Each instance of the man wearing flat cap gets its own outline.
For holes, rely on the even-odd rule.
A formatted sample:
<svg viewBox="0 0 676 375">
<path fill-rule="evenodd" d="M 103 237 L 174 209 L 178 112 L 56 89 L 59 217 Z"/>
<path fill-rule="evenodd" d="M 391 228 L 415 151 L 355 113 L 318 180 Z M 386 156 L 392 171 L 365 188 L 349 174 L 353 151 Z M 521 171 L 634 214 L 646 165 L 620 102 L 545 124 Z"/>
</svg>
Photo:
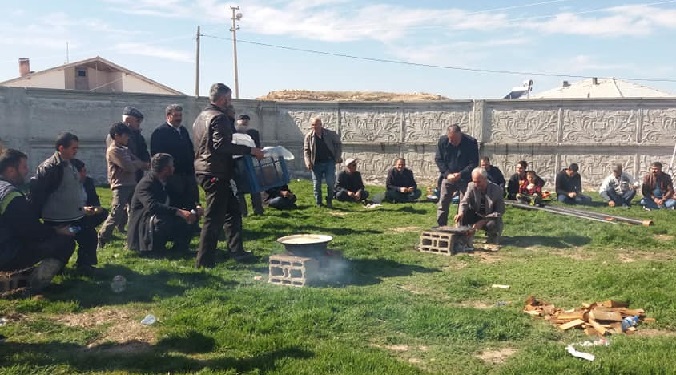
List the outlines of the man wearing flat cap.
<svg viewBox="0 0 676 375">
<path fill-rule="evenodd" d="M 365 189 L 363 181 L 360 172 L 357 171 L 357 159 L 353 158 L 348 158 L 345 162 L 346 168 L 339 174 L 335 189 L 335 196 L 338 201 L 349 201 L 358 202 L 366 200 L 370 194 Z"/>
<path fill-rule="evenodd" d="M 238 117 L 235 127 L 237 132 L 242 134 L 246 134 L 250 136 L 254 142 L 256 147 L 260 149 L 261 145 L 260 134 L 258 130 L 249 127 L 250 115 L 243 114 Z M 263 215 L 263 205 L 260 193 L 251 193 L 251 203 L 254 211 L 254 215 Z M 237 195 L 241 212 L 244 217 L 248 216 L 248 210 L 245 197 L 245 193 L 238 193 Z"/>
</svg>

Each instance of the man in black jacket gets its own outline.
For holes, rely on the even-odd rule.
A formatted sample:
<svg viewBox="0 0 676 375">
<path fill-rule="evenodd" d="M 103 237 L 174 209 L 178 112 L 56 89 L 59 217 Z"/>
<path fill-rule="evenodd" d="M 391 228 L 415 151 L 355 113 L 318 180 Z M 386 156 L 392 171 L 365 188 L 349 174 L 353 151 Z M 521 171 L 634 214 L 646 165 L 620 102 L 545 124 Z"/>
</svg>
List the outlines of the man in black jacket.
<svg viewBox="0 0 676 375">
<path fill-rule="evenodd" d="M 239 116 L 236 125 L 236 132 L 249 135 L 257 148 L 261 147 L 260 133 L 255 129 L 249 128 L 250 116 L 245 114 Z M 255 215 L 263 215 L 263 207 L 260 193 L 250 193 L 251 198 L 251 202 Z M 238 193 L 237 195 L 239 202 L 242 216 L 248 216 L 248 210 L 245 197 L 245 193 Z"/>
<path fill-rule="evenodd" d="M 357 159 L 351 158 L 346 159 L 346 168 L 339 173 L 335 189 L 335 196 L 338 201 L 346 201 L 357 202 L 364 201 L 368 198 L 369 194 L 366 190 L 360 173 L 356 169 Z"/>
<path fill-rule="evenodd" d="M 462 133 L 460 126 L 456 123 L 447 128 L 447 134 L 441 137 L 438 142 L 435 161 L 440 172 L 440 196 L 437 208 L 437 222 L 439 226 L 446 226 L 448 221 L 449 211 L 450 204 L 455 193 L 459 192 L 462 197 L 471 179 L 472 170 L 479 165 L 478 143 L 475 139 Z"/>
<path fill-rule="evenodd" d="M 168 193 L 165 188 L 174 170 L 173 158 L 170 154 L 158 153 L 151 158 L 151 171 L 136 185 L 135 190 L 130 206 L 129 228 L 127 238 L 127 247 L 131 250 L 142 252 L 150 251 L 156 253 L 166 251 L 166 243 L 173 240 L 173 251 L 188 252 L 193 231 L 190 226 L 197 218 L 197 211 L 189 211 L 168 204 Z"/>
<path fill-rule="evenodd" d="M 487 155 L 480 158 L 480 167 L 486 170 L 489 182 L 491 182 L 499 186 L 503 192 L 505 189 L 505 184 L 506 182 L 503 174 L 499 168 L 495 166 L 490 164 L 490 159 Z"/>
<path fill-rule="evenodd" d="M 56 274 L 61 271 L 74 251 L 73 235 L 67 226 L 49 226 L 41 223 L 38 216 L 18 187 L 24 184 L 28 172 L 27 157 L 24 153 L 13 149 L 6 149 L 0 152 L 0 271 L 17 271 L 40 263 L 33 271 L 30 278 L 30 286 L 34 291 L 38 291 L 48 285 Z"/>
<path fill-rule="evenodd" d="M 167 107 L 165 112 L 167 121 L 157 127 L 151 135 L 151 154 L 165 153 L 171 155 L 174 161 L 175 173 L 168 178 L 166 189 L 172 206 L 188 210 L 199 208 L 199 194 L 195 176 L 194 161 L 194 147 L 187 129 L 181 125 L 183 109 L 179 104 L 172 104 Z"/>
<path fill-rule="evenodd" d="M 54 226 L 70 226 L 75 232 L 75 238 L 78 244 L 78 256 L 76 268 L 79 273 L 88 276 L 94 276 L 97 270 L 94 266 L 97 262 L 96 252 L 98 240 L 96 229 L 85 220 L 83 193 L 83 188 L 78 171 L 71 163 L 78 151 L 79 145 L 79 140 L 77 136 L 68 132 L 63 132 L 57 137 L 54 154 L 38 166 L 36 175 L 31 179 L 30 190 L 30 196 L 31 202 L 46 224 Z"/>
<path fill-rule="evenodd" d="M 105 208 L 101 207 L 100 198 L 97 194 L 93 178 L 88 177 L 86 165 L 80 159 L 72 159 L 71 162 L 72 166 L 77 170 L 80 182 L 82 183 L 84 193 L 82 196 L 83 211 L 85 215 L 80 222 L 83 227 L 94 229 L 104 222 L 108 216 L 108 212 Z M 87 245 L 85 244 L 78 242 L 78 248 Z"/>
<path fill-rule="evenodd" d="M 387 200 L 396 203 L 412 202 L 418 199 L 421 195 L 421 191 L 417 188 L 417 184 L 414 178 L 413 173 L 410 169 L 406 168 L 406 163 L 404 158 L 399 158 L 395 160 L 394 167 L 389 170 L 386 182 L 386 196 Z"/>
<path fill-rule="evenodd" d="M 195 171 L 198 181 L 205 193 L 207 203 L 196 262 L 197 267 L 215 268 L 215 254 L 221 226 L 225 229 L 230 253 L 234 259 L 243 261 L 252 259 L 252 254 L 244 250 L 242 238 L 242 219 L 238 201 L 234 195 L 230 184 L 233 174 L 234 163 L 232 155 L 251 155 L 259 159 L 263 158 L 262 149 L 232 144 L 232 138 L 234 126 L 224 111 L 231 102 L 231 89 L 222 83 L 216 83 L 211 86 L 210 93 L 210 104 L 199 114 L 193 125 L 193 140 L 195 148 Z"/>
<path fill-rule="evenodd" d="M 578 171 L 578 165 L 575 163 L 571 163 L 568 168 L 561 170 L 556 177 L 556 186 L 557 200 L 562 203 L 571 204 L 579 203 L 583 204 L 590 203 L 592 199 L 588 196 L 582 194 L 581 177 Z"/>
</svg>

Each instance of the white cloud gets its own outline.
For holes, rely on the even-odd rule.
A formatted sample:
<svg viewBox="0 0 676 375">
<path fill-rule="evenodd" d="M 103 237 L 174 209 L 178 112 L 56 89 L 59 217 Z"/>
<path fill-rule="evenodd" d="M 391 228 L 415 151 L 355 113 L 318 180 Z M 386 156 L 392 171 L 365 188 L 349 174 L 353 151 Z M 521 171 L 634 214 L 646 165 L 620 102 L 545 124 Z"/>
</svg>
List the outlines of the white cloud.
<svg viewBox="0 0 676 375">
<path fill-rule="evenodd" d="M 155 57 L 161 59 L 165 59 L 182 62 L 194 62 L 194 56 L 190 53 L 186 51 L 181 51 L 174 48 L 167 48 L 141 43 L 119 43 L 113 46 L 113 50 L 119 53 L 125 54 Z"/>
</svg>

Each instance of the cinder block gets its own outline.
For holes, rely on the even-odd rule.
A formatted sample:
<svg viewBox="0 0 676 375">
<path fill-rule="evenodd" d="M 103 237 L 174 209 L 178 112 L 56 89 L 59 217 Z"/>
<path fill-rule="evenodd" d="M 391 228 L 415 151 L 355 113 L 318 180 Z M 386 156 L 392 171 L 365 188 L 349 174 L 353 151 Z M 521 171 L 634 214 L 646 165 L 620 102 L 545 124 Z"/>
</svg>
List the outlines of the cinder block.
<svg viewBox="0 0 676 375">
<path fill-rule="evenodd" d="M 420 241 L 418 248 L 420 252 L 434 253 L 449 256 L 453 254 L 454 243 L 455 243 L 457 234 L 443 232 L 429 231 L 421 232 Z"/>
<path fill-rule="evenodd" d="M 318 280 L 320 275 L 319 268 L 319 261 L 315 259 L 311 258 L 282 254 L 283 255 L 274 255 L 269 258 L 269 283 L 284 285 L 299 286 L 299 287 L 311 284 L 313 282 Z"/>
<path fill-rule="evenodd" d="M 33 270 L 33 266 L 22 270 L 7 272 L 0 272 L 0 296 L 4 296 L 14 294 L 12 293 L 18 292 L 28 287 L 30 275 Z"/>
</svg>

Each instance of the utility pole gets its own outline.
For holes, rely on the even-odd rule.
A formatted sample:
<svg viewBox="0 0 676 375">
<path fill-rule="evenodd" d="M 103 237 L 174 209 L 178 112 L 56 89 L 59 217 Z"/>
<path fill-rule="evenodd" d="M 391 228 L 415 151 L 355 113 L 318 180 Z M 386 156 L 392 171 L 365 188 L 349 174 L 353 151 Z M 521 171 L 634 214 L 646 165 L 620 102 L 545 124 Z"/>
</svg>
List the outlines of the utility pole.
<svg viewBox="0 0 676 375">
<path fill-rule="evenodd" d="M 195 97 L 199 97 L 199 92 L 200 70 L 199 66 L 200 62 L 200 26 L 197 26 L 196 39 L 196 49 L 195 72 Z"/>
<path fill-rule="evenodd" d="M 232 33 L 233 47 L 234 71 L 234 78 L 235 98 L 239 100 L 239 89 L 238 74 L 237 53 L 236 30 L 240 29 L 237 23 L 242 17 L 242 13 L 236 13 L 237 10 L 239 10 L 239 6 L 231 6 L 232 14 L 231 21 L 232 19 L 232 25 L 230 29 Z"/>
</svg>

